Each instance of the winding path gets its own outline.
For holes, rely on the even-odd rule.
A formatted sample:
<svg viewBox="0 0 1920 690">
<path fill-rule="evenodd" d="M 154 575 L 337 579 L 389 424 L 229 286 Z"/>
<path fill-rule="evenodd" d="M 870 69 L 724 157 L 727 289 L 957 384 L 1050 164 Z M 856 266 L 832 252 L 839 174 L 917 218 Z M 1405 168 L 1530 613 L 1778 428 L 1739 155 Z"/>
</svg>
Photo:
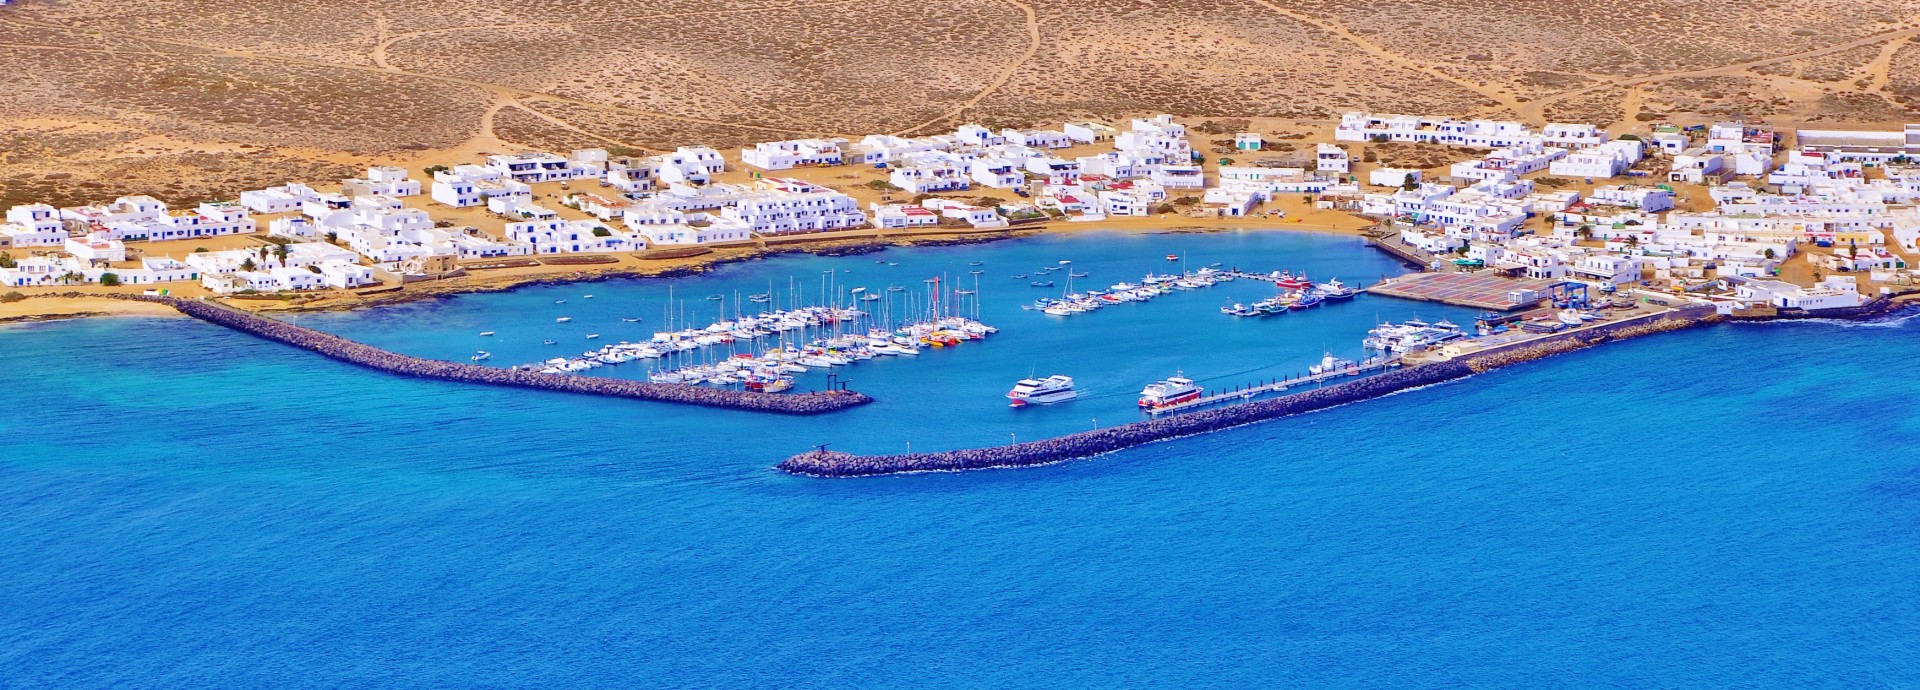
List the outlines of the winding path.
<svg viewBox="0 0 1920 690">
<path fill-rule="evenodd" d="M 1043 41 L 1036 13 L 1032 6 L 1020 0 L 1001 0 L 1023 12 L 1025 19 L 1025 29 L 1028 35 L 1028 45 L 1020 58 L 1009 65 L 991 82 L 972 97 L 942 115 L 893 133 L 894 136 L 902 136 L 942 122 L 954 120 L 966 111 L 973 108 L 1009 83 L 1020 67 L 1032 60 L 1037 54 Z"/>
</svg>

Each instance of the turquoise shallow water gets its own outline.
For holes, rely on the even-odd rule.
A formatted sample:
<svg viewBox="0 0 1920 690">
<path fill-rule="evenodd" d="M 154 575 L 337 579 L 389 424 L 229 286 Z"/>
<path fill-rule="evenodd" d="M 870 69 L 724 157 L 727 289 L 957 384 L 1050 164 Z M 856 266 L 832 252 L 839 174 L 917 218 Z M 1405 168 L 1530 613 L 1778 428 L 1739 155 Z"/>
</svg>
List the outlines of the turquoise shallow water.
<svg viewBox="0 0 1920 690">
<path fill-rule="evenodd" d="M 1150 687 L 1347 686 L 1910 687 L 1920 682 L 1920 382 L 1891 372 L 1920 357 L 1920 323 L 1721 326 L 1615 344 L 1377 401 L 1058 466 L 1016 471 L 832 481 L 785 477 L 768 465 L 817 441 L 857 450 L 969 445 L 1128 420 L 1131 391 L 1173 367 L 1235 379 L 1301 368 L 1325 347 L 1349 353 L 1372 320 L 1458 314 L 1380 299 L 1261 322 L 1232 320 L 1213 311 L 1241 283 L 1057 322 L 984 290 L 986 319 L 1006 330 L 986 343 L 849 372 L 880 404 L 813 421 L 394 379 L 187 320 L 117 319 L 0 328 L 0 440 L 0 685 L 15 687 Z M 1109 283 L 1131 263 L 1160 270 L 1166 253 L 1367 281 L 1395 268 L 1341 237 L 1238 235 L 1063 240 L 746 263 L 678 284 L 696 296 L 824 268 L 926 272 L 1070 258 Z M 301 322 L 421 355 L 464 356 L 481 326 L 501 331 L 492 350 L 536 352 L 560 294 L 582 327 L 609 330 L 576 296 L 591 292 L 613 325 L 663 285 L 612 282 L 514 291 L 352 314 L 302 317 Z M 1108 397 L 1013 413 L 996 396 L 1031 368 L 1072 373 Z"/>
</svg>

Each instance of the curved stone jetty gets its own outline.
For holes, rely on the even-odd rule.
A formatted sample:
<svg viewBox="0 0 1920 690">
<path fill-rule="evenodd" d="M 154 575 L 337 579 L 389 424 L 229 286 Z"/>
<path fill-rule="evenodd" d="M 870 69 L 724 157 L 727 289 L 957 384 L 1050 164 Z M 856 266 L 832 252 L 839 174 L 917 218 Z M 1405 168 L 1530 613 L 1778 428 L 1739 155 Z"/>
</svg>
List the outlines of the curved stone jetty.
<svg viewBox="0 0 1920 690">
<path fill-rule="evenodd" d="M 185 315 L 269 340 L 316 352 L 326 357 L 393 374 L 440 380 L 629 398 L 721 408 L 800 415 L 822 414 L 872 402 L 870 396 L 850 391 L 779 394 L 562 374 L 548 374 L 426 359 L 403 355 L 212 302 L 159 296 L 129 295 L 123 299 L 164 303 Z"/>
<path fill-rule="evenodd" d="M 846 477 L 1036 466 L 1094 456 L 1145 444 L 1250 424 L 1367 400 L 1402 391 L 1464 378 L 1476 373 L 1587 347 L 1601 342 L 1675 330 L 1717 320 L 1711 307 L 1685 309 L 1635 320 L 1590 327 L 1444 361 L 1416 365 L 1365 378 L 1275 398 L 1154 419 L 1048 439 L 994 447 L 933 452 L 880 455 L 860 455 L 824 450 L 809 451 L 785 459 L 776 468 L 794 474 L 822 477 Z"/>
</svg>

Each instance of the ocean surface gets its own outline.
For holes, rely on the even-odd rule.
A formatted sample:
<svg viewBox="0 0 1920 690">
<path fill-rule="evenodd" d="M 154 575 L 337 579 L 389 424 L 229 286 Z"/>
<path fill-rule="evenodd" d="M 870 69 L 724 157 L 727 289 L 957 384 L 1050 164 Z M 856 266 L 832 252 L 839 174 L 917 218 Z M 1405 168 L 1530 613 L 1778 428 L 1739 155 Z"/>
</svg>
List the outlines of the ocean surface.
<svg viewBox="0 0 1920 690">
<path fill-rule="evenodd" d="M 695 278 L 535 287 L 343 314 L 302 315 L 298 322 L 413 354 L 461 360 L 483 346 L 508 366 L 659 331 L 669 316 L 703 323 L 769 283 L 782 301 L 902 285 L 885 311 L 920 311 L 928 277 L 979 288 L 979 316 L 1003 331 L 984 342 L 841 370 L 879 403 L 826 418 L 791 418 L 392 378 L 186 319 L 116 318 L 0 328 L 0 687 L 768 687 L 787 688 L 1226 687 L 1920 687 L 1920 449 L 1920 321 L 1724 325 L 1620 343 L 1319 413 L 1037 469 L 848 480 L 798 479 L 769 466 L 819 442 L 858 452 L 983 445 L 1132 421 L 1138 387 L 1177 370 L 1218 387 L 1302 371 L 1325 351 L 1352 357 L 1375 320 L 1472 318 L 1469 311 L 1375 298 L 1259 321 L 1223 316 L 1218 306 L 1271 293 L 1246 281 L 1061 319 L 1018 308 L 1049 291 L 1009 277 L 1068 259 L 1093 288 L 1180 265 L 1303 270 L 1364 285 L 1401 269 L 1349 237 L 1255 233 L 1207 235 L 1092 235 L 832 258 L 797 256 L 731 265 Z M 1057 407 L 1009 410 L 1000 394 L 1028 373 L 1075 375 L 1087 398 Z M 595 372 L 645 376 L 640 362 Z"/>
</svg>

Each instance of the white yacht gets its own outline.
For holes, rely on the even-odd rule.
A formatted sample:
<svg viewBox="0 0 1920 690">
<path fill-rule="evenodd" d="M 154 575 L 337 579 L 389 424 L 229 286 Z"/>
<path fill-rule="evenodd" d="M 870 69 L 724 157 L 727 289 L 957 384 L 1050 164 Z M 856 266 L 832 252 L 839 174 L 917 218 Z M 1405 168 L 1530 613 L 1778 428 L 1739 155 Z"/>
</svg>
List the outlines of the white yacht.
<svg viewBox="0 0 1920 690">
<path fill-rule="evenodd" d="M 1011 407 L 1021 407 L 1031 404 L 1051 404 L 1071 400 L 1077 397 L 1073 378 L 1062 375 L 1053 375 L 1043 379 L 1023 379 L 1017 382 L 1015 386 L 1007 395 L 1011 402 Z"/>
<path fill-rule="evenodd" d="M 1358 374 L 1358 365 L 1355 361 L 1336 357 L 1329 352 L 1324 354 L 1323 358 L 1320 363 L 1310 367 L 1310 373 L 1316 375 L 1343 372 L 1354 374 Z"/>
</svg>

